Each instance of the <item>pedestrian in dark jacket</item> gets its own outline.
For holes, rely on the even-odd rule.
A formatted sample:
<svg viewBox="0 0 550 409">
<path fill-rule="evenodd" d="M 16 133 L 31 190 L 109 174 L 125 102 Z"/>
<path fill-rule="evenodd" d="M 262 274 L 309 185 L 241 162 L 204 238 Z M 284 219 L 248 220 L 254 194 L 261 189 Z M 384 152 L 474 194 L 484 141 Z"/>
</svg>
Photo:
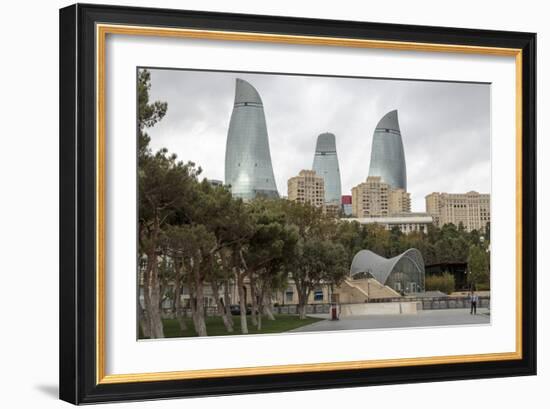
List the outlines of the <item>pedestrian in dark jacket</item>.
<svg viewBox="0 0 550 409">
<path fill-rule="evenodd" d="M 470 314 L 472 314 L 476 315 L 477 313 L 477 304 L 479 299 L 478 295 L 473 292 L 472 291 L 471 298 L 471 309 Z"/>
</svg>

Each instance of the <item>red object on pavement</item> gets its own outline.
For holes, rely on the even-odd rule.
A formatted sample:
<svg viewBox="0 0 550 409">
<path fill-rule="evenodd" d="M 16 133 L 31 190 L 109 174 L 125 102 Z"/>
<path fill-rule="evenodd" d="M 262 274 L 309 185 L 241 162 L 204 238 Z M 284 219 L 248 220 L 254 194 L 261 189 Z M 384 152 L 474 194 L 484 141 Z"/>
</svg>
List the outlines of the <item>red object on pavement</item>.
<svg viewBox="0 0 550 409">
<path fill-rule="evenodd" d="M 338 320 L 337 313 L 337 308 L 336 304 L 333 304 L 331 307 L 331 319 L 334 320 Z"/>
</svg>

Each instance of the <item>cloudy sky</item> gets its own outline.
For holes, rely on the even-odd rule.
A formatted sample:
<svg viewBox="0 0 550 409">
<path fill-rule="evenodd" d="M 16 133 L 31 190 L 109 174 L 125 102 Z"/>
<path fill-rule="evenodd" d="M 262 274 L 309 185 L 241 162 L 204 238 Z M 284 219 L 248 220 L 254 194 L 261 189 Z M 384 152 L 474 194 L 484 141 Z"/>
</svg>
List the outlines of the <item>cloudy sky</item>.
<svg viewBox="0 0 550 409">
<path fill-rule="evenodd" d="M 323 132 L 335 133 L 342 180 L 342 194 L 351 194 L 351 188 L 365 180 L 368 174 L 373 133 L 379 119 L 390 110 L 397 109 L 406 158 L 408 189 L 412 196 L 412 211 L 425 211 L 425 195 L 435 191 L 462 192 L 473 190 L 490 193 L 490 85 L 377 79 L 315 77 L 284 75 L 210 72 L 151 69 L 151 100 L 159 100 L 168 102 L 167 114 L 161 122 L 148 131 L 151 136 L 153 149 L 165 147 L 184 161 L 190 160 L 203 167 L 203 175 L 210 179 L 224 180 L 224 163 L 226 139 L 235 91 L 235 78 L 242 78 L 250 82 L 259 92 L 263 101 L 266 118 L 273 166 L 279 193 L 286 196 L 288 179 L 303 169 L 311 169 L 317 135 Z"/>
</svg>

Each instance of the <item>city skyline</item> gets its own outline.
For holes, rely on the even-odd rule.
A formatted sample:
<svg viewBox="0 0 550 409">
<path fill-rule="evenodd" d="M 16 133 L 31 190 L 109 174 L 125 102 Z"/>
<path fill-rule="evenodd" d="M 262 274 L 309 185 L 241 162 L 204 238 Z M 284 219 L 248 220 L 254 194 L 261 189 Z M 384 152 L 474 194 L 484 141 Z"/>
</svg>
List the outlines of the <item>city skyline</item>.
<svg viewBox="0 0 550 409">
<path fill-rule="evenodd" d="M 275 180 L 280 194 L 286 196 L 285 187 L 288 179 L 303 169 L 310 169 L 312 156 L 315 152 L 317 136 L 323 132 L 336 134 L 336 146 L 340 162 L 342 195 L 350 194 L 351 188 L 365 180 L 370 165 L 371 147 L 377 123 L 388 112 L 397 109 L 408 167 L 408 190 L 411 194 L 413 212 L 425 210 L 425 195 L 435 191 L 457 192 L 475 190 L 481 192 L 490 192 L 490 87 L 486 84 L 475 84 L 279 75 L 168 70 L 152 69 L 151 99 L 168 102 L 168 112 L 163 121 L 150 131 L 152 149 L 166 147 L 184 161 L 192 160 L 204 169 L 202 177 L 225 180 L 224 169 L 225 146 L 234 99 L 235 78 L 240 77 L 253 84 L 263 101 Z M 455 177 L 459 168 L 460 178 Z"/>
</svg>

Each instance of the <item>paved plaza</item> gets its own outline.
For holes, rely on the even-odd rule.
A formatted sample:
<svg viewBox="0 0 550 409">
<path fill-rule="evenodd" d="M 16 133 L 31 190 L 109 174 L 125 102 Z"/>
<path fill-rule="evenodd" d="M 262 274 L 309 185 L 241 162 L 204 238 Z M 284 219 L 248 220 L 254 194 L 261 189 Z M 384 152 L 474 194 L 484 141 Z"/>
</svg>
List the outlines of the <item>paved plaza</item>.
<svg viewBox="0 0 550 409">
<path fill-rule="evenodd" d="M 342 318 L 337 321 L 332 321 L 328 319 L 328 314 L 311 315 L 320 318 L 327 318 L 324 320 L 292 330 L 289 332 L 306 332 L 329 331 L 347 330 L 370 329 L 393 328 L 416 327 L 450 326 L 457 325 L 471 325 L 490 324 L 490 316 L 487 308 L 478 309 L 477 315 L 471 315 L 469 309 L 421 310 L 417 314 L 383 315 L 355 316 Z"/>
</svg>

